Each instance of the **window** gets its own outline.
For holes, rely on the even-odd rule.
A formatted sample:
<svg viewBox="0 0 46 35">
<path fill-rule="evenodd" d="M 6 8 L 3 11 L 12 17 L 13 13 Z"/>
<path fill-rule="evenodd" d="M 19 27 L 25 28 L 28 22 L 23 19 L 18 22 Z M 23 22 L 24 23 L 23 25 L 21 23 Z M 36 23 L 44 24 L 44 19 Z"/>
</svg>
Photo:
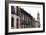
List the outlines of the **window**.
<svg viewBox="0 0 46 35">
<path fill-rule="evenodd" d="M 11 21 L 11 27 L 14 27 L 14 18 L 12 16 Z"/>
<path fill-rule="evenodd" d="M 14 14 L 15 14 L 15 10 L 14 6 L 11 6 L 11 13 Z"/>
<path fill-rule="evenodd" d="M 16 6 L 16 10 L 17 12 L 16 13 L 18 17 L 20 14 L 20 10 L 19 6 Z"/>
<path fill-rule="evenodd" d="M 17 23 L 17 28 L 19 28 L 18 23 L 18 18 L 16 19 Z"/>
</svg>

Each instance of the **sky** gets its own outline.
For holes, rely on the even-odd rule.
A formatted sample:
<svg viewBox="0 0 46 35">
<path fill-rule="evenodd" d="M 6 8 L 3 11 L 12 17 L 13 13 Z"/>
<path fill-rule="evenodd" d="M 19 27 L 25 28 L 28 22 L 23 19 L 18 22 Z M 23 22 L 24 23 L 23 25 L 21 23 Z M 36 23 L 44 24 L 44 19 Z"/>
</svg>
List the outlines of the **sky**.
<svg viewBox="0 0 46 35">
<path fill-rule="evenodd" d="M 41 8 L 42 7 L 38 7 L 30 6 L 19 6 L 26 11 L 28 13 L 33 16 L 33 19 L 34 17 L 36 21 L 37 19 L 37 13 L 39 12 L 40 12 Z M 39 14 L 40 14 L 40 13 L 39 13 Z"/>
</svg>

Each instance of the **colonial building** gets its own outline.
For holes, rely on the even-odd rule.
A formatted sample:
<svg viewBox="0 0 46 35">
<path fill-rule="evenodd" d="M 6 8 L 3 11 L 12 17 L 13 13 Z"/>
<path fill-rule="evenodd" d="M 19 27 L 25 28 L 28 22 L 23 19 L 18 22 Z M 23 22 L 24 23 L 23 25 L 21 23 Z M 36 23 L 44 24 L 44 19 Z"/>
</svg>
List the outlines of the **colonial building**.
<svg viewBox="0 0 46 35">
<path fill-rule="evenodd" d="M 37 16 L 38 21 L 37 21 L 29 14 L 24 10 L 18 6 L 11 6 L 11 28 L 28 28 L 39 27 L 40 25 L 40 21 L 39 23 L 40 18 L 39 17 L 39 12 L 38 14 L 38 18 Z"/>
</svg>

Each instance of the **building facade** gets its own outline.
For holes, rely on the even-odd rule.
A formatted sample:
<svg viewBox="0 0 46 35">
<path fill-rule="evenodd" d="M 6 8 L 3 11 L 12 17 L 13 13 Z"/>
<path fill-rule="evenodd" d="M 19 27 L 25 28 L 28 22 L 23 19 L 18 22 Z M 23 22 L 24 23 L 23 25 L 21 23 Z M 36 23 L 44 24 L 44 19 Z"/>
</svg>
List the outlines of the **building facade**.
<svg viewBox="0 0 46 35">
<path fill-rule="evenodd" d="M 37 16 L 38 21 L 37 21 L 29 14 L 24 10 L 18 6 L 11 6 L 11 27 L 14 28 L 18 28 L 16 29 L 21 28 L 32 28 L 36 27 L 34 28 L 39 27 L 40 23 L 39 22 L 39 12 L 38 14 L 38 18 Z"/>
</svg>

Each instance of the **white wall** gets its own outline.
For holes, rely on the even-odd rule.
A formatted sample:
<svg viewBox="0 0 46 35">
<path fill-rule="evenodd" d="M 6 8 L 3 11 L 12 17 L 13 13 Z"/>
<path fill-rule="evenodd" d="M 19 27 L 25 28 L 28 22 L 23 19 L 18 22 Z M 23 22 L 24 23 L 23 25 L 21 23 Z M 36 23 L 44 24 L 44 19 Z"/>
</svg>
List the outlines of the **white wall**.
<svg viewBox="0 0 46 35">
<path fill-rule="evenodd" d="M 5 33 L 5 0 L 0 0 L 0 35 L 5 35 L 4 33 Z M 46 30 L 45 31 L 44 33 L 32 33 L 32 34 L 18 34 L 18 35 L 46 35 Z M 25 1 L 33 1 L 33 2 L 45 2 L 46 3 L 46 0 L 25 0 Z M 46 4 L 45 4 L 45 8 L 46 8 Z M 21 0 L 21 1 L 24 1 L 24 0 Z M 45 25 L 46 26 L 46 24 Z M 45 28 L 46 29 L 46 27 Z M 46 12 L 45 12 L 46 13 Z M 46 15 L 46 14 L 45 15 Z M 46 19 L 45 20 L 46 20 Z M 46 22 L 45 23 L 46 23 Z"/>
</svg>

